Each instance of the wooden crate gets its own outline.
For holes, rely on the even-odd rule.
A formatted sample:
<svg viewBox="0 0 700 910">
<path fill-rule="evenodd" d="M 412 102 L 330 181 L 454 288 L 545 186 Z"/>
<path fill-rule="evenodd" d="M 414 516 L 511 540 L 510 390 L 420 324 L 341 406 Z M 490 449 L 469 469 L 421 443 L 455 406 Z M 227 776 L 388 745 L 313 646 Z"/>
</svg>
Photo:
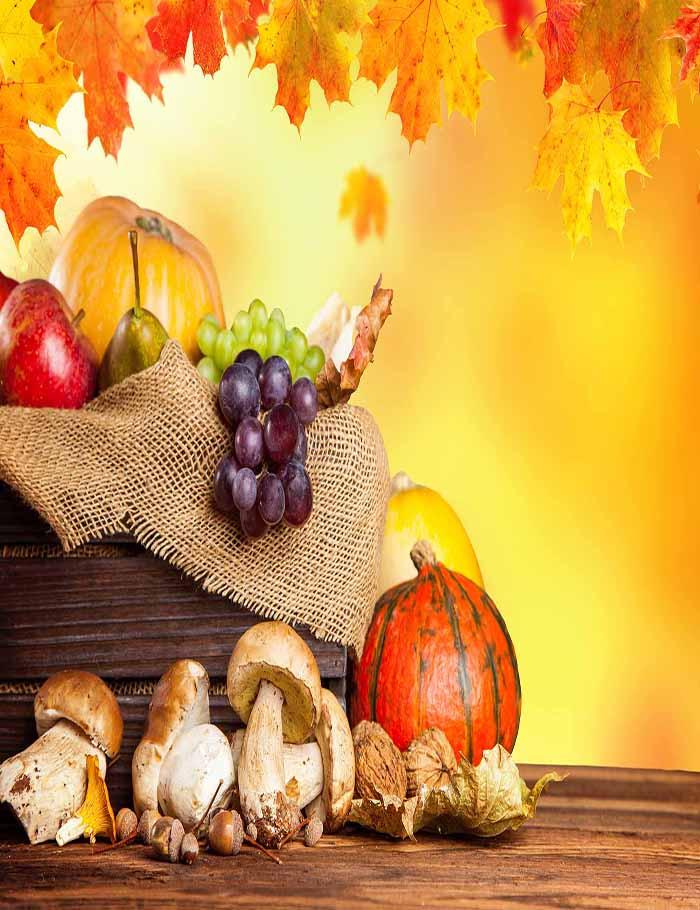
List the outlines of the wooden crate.
<svg viewBox="0 0 700 910">
<path fill-rule="evenodd" d="M 36 736 L 33 718 L 33 697 L 40 683 L 53 672 L 67 667 L 87 669 L 101 676 L 115 690 L 124 715 L 125 733 L 120 757 L 109 773 L 109 787 L 117 807 L 129 803 L 131 754 L 140 737 L 153 685 L 171 662 L 179 658 L 194 658 L 206 666 L 212 682 L 211 707 L 212 721 L 227 731 L 238 723 L 225 695 L 225 676 L 229 656 L 240 635 L 260 618 L 217 595 L 209 594 L 170 565 L 158 559 L 125 536 L 111 538 L 74 556 L 61 555 L 53 532 L 8 488 L 0 483 L 0 761 L 26 747 Z M 343 701 L 348 657 L 344 647 L 315 639 L 306 629 L 298 629 L 316 656 L 324 683 Z"/>
</svg>

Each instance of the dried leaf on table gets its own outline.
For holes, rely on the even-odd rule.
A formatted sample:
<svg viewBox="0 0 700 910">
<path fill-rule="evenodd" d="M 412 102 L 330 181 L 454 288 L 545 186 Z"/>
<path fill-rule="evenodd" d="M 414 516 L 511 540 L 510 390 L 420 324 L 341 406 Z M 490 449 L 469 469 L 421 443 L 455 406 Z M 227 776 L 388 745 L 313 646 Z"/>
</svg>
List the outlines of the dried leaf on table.
<svg viewBox="0 0 700 910">
<path fill-rule="evenodd" d="M 444 834 L 465 833 L 483 837 L 492 837 L 509 830 L 515 830 L 534 815 L 539 798 L 549 783 L 565 779 L 555 772 L 546 773 L 530 790 L 521 778 L 517 766 L 508 752 L 499 745 L 485 752 L 481 762 L 475 767 L 463 758 L 448 785 L 431 790 L 423 786 L 416 796 L 405 800 L 387 796 L 376 799 L 355 799 L 348 821 L 400 839 L 413 838 L 416 832 L 423 829 Z"/>
</svg>

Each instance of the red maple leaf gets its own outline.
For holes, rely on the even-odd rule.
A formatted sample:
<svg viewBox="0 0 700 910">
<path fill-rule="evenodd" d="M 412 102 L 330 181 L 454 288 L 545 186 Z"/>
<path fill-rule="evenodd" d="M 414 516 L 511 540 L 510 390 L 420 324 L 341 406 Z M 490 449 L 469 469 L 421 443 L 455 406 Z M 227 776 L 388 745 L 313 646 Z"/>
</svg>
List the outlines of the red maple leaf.
<svg viewBox="0 0 700 910">
<path fill-rule="evenodd" d="M 700 49 L 700 3 L 694 0 L 688 5 L 681 7 L 678 17 L 672 27 L 665 33 L 664 37 L 671 38 L 680 38 L 684 41 L 686 50 L 681 64 L 680 79 L 684 80 L 696 62 Z"/>
<path fill-rule="evenodd" d="M 529 24 L 535 16 L 533 0 L 498 0 L 506 40 L 510 48 L 515 51 L 520 47 L 523 28 Z"/>
<path fill-rule="evenodd" d="M 194 61 L 207 74 L 212 74 L 219 69 L 221 61 L 227 52 L 224 34 L 224 27 L 230 45 L 234 47 L 240 43 L 246 43 L 257 35 L 257 18 L 268 10 L 270 0 L 161 0 L 157 7 L 157 13 L 147 24 L 147 30 L 153 47 L 165 54 L 170 60 L 182 58 L 185 53 L 190 33 L 193 40 Z"/>
<path fill-rule="evenodd" d="M 61 55 L 73 62 L 76 76 L 82 74 L 85 93 L 85 111 L 88 128 L 88 143 L 99 138 L 106 153 L 116 157 L 121 145 L 124 129 L 133 126 L 126 97 L 126 85 L 129 78 L 138 83 L 147 95 L 162 99 L 161 72 L 166 60 L 151 44 L 145 31 L 145 24 L 153 11 L 152 0 L 37 0 L 31 11 L 33 17 L 47 29 L 53 29 L 58 23 L 62 23 L 58 33 L 58 49 Z"/>
<path fill-rule="evenodd" d="M 544 94 L 548 98 L 562 83 L 567 63 L 576 50 L 577 36 L 574 26 L 583 6 L 582 0 L 547 0 L 546 5 L 547 14 L 545 23 L 538 29 L 537 40 L 543 53 L 545 64 Z"/>
</svg>

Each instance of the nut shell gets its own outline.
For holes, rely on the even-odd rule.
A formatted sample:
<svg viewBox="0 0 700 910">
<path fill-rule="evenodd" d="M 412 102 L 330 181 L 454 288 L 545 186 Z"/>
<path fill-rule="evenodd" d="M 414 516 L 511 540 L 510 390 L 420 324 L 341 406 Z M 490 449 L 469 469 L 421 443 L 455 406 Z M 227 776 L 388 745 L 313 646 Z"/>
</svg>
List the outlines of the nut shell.
<svg viewBox="0 0 700 910">
<path fill-rule="evenodd" d="M 193 864 L 197 859 L 199 852 L 199 845 L 196 837 L 193 832 L 189 832 L 184 835 L 181 844 L 179 857 L 181 862 L 188 865 Z"/>
<path fill-rule="evenodd" d="M 357 797 L 375 799 L 381 795 L 394 795 L 402 799 L 406 796 L 407 774 L 402 754 L 379 723 L 368 721 L 361 721 L 353 730 L 353 739 L 356 763 L 355 792 Z"/>
<path fill-rule="evenodd" d="M 163 816 L 156 821 L 151 833 L 151 845 L 156 855 L 173 863 L 178 862 L 181 844 L 185 834 L 183 825 L 178 819 L 174 819 L 168 816 Z"/>
<path fill-rule="evenodd" d="M 138 822 L 137 833 L 140 840 L 147 846 L 151 845 L 151 840 L 153 829 L 156 823 L 161 817 L 159 813 L 153 809 L 147 809 L 142 814 Z"/>
<path fill-rule="evenodd" d="M 434 727 L 426 730 L 418 737 L 411 742 L 404 754 L 404 759 L 407 771 L 407 796 L 414 796 L 423 785 L 432 790 L 449 784 L 451 776 L 457 769 L 457 761 L 451 745 L 443 731 Z"/>
<path fill-rule="evenodd" d="M 220 855 L 235 855 L 239 853 L 243 842 L 243 825 L 241 817 L 235 810 L 224 810 L 218 812 L 212 820 L 209 829 L 209 846 L 212 851 Z"/>
<path fill-rule="evenodd" d="M 124 807 L 117 812 L 116 821 L 116 832 L 117 840 L 121 841 L 131 836 L 137 831 L 138 825 L 138 820 L 136 815 L 130 808 Z"/>
<path fill-rule="evenodd" d="M 304 842 L 307 847 L 315 847 L 323 835 L 323 824 L 321 820 L 318 816 L 313 816 L 306 826 L 304 833 Z"/>
</svg>

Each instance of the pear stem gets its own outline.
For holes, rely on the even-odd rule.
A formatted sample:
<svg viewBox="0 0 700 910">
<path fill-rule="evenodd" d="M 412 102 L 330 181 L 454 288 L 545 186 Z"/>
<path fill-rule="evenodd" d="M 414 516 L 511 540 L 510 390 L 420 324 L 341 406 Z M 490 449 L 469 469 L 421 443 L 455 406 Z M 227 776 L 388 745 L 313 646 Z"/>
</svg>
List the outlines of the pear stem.
<svg viewBox="0 0 700 910">
<path fill-rule="evenodd" d="M 73 328 L 77 328 L 82 320 L 85 316 L 85 311 L 82 307 L 75 315 L 71 320 L 71 324 Z"/>
<path fill-rule="evenodd" d="M 129 231 L 129 238 L 131 249 L 134 274 L 135 290 L 135 303 L 133 308 L 135 318 L 141 318 L 142 314 L 140 291 L 139 269 L 138 256 L 138 232 L 133 229 Z"/>
</svg>

